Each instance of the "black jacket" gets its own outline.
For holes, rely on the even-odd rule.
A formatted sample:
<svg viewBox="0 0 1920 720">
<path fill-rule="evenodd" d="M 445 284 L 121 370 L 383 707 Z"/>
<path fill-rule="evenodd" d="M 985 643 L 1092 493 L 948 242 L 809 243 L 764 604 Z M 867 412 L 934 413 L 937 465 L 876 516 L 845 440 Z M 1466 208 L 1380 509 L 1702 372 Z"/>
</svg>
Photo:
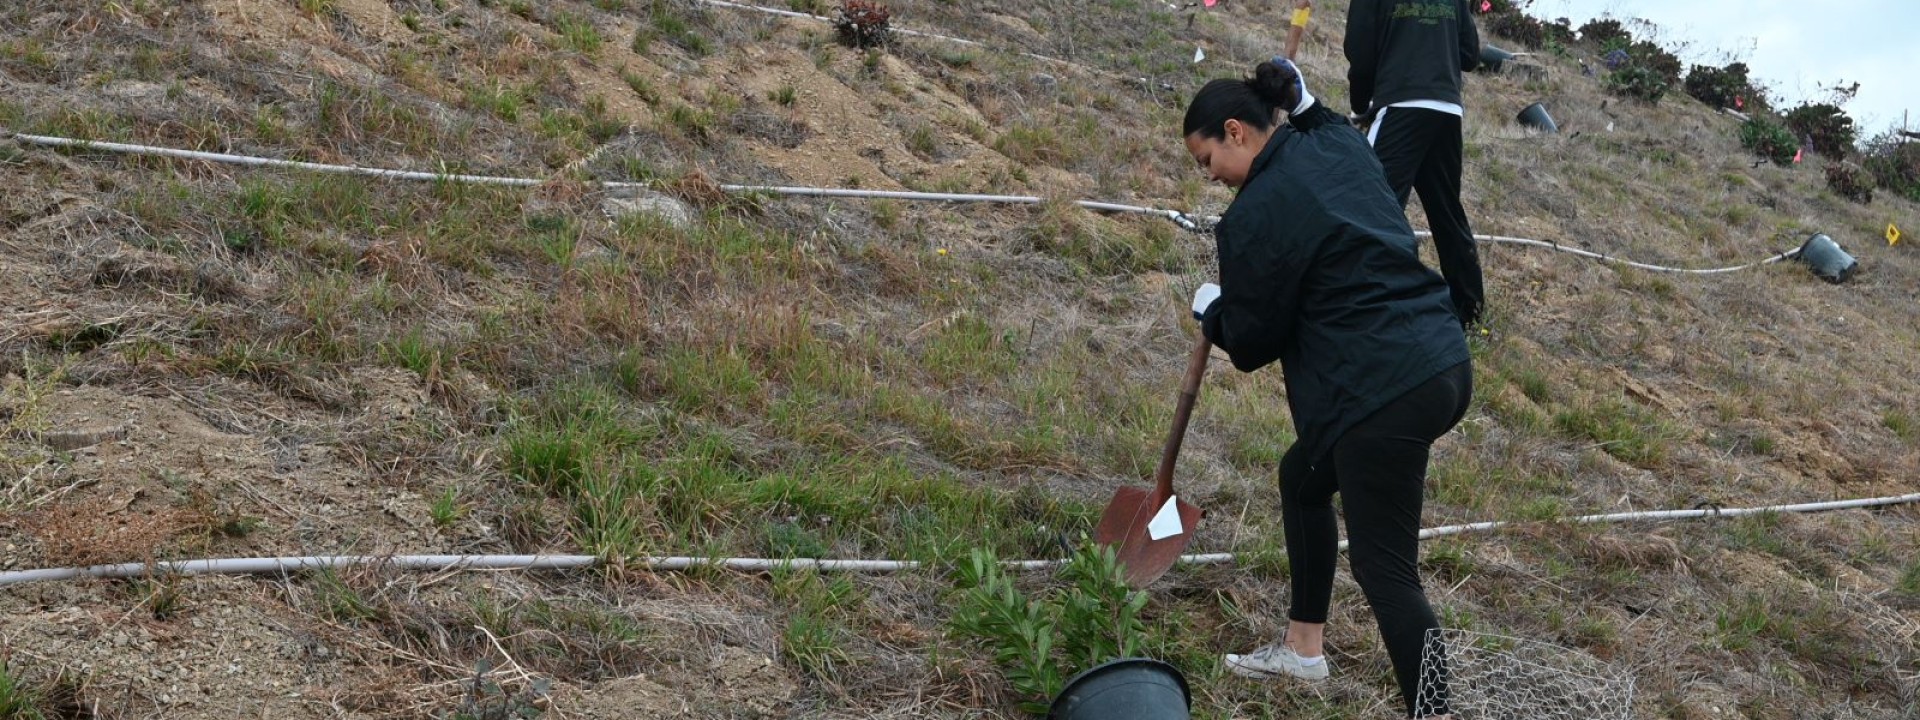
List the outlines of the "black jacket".
<svg viewBox="0 0 1920 720">
<path fill-rule="evenodd" d="M 1349 77 L 1352 110 L 1355 114 L 1368 115 L 1374 110 L 1404 101 L 1431 100 L 1459 104 L 1461 100 L 1461 73 L 1479 67 L 1480 42 L 1467 0 L 1352 0 L 1344 41 L 1344 52 L 1350 64 Z"/>
<path fill-rule="evenodd" d="M 1282 364 L 1295 430 L 1314 464 L 1348 428 L 1434 375 L 1468 359 L 1468 349 L 1443 279 L 1420 262 L 1412 230 L 1364 137 L 1335 112 L 1317 104 L 1278 129 L 1251 166 L 1249 178 L 1216 227 L 1222 294 L 1206 311 L 1201 322 L 1207 338 L 1229 354 L 1236 368 L 1249 373 L 1278 359 Z"/>
</svg>

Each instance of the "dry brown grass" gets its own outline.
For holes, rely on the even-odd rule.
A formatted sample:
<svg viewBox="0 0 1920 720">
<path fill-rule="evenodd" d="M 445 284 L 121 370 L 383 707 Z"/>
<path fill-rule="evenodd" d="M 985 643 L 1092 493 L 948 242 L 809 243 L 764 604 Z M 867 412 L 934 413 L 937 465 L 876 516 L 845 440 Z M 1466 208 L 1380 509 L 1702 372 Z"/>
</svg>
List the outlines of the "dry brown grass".
<svg viewBox="0 0 1920 720">
<path fill-rule="evenodd" d="M 174 507 L 134 510 L 126 498 L 90 496 L 79 500 L 57 501 L 33 510 L 31 514 L 15 514 L 11 521 L 20 525 L 39 542 L 41 552 L 36 561 L 51 566 L 82 566 L 107 563 L 148 562 L 165 558 L 177 548 L 191 546 L 195 540 L 204 540 L 215 524 L 206 512 Z"/>
<path fill-rule="evenodd" d="M 1210 272 L 1210 244 L 1148 219 L 1099 217 L 1060 202 L 1081 196 L 1218 211 L 1231 195 L 1197 183 L 1172 132 L 1184 93 L 1269 55 L 1283 21 L 1267 8 L 1230 4 L 1185 23 L 1155 7 L 1033 6 L 1000 11 L 921 1 L 894 3 L 901 25 L 991 40 L 994 52 L 915 40 L 873 62 L 824 41 L 825 27 L 679 2 L 388 3 L 420 26 L 397 46 L 342 12 L 320 24 L 285 4 L 239 2 L 266 36 L 233 36 L 227 3 L 192 4 L 171 16 L 104 3 L 15 2 L 0 13 L 0 42 L 34 40 L 44 59 L 0 62 L 0 119 L 11 127 L 323 160 L 559 178 L 533 191 L 397 184 L 7 147 L 0 161 L 23 190 L 0 197 L 0 295 L 52 302 L 1 307 L 0 375 L 73 362 L 66 380 L 179 402 L 272 462 L 247 467 L 231 501 L 266 522 L 255 537 L 213 537 L 193 510 L 102 514 L 84 494 L 20 525 L 52 563 L 253 552 L 580 550 L 591 536 L 674 553 L 934 554 L 940 543 L 1000 543 L 1011 552 L 1049 554 L 1117 484 L 1142 478 L 1158 450 L 1186 336 L 1183 294 Z M 1806 168 L 1750 167 L 1724 119 L 1676 95 L 1654 108 L 1611 101 L 1568 60 L 1548 58 L 1544 75 L 1471 78 L 1467 203 L 1478 228 L 1684 267 L 1751 262 L 1825 230 L 1858 255 L 1866 271 L 1848 286 L 1827 286 L 1793 264 L 1711 278 L 1647 274 L 1529 248 L 1485 245 L 1494 332 L 1476 340 L 1481 403 L 1435 453 L 1432 523 L 1910 492 L 1920 453 L 1911 436 L 1917 366 L 1912 251 L 1867 242 L 1914 205 L 1893 199 L 1866 209 L 1828 196 Z M 343 655 L 301 655 L 320 672 L 312 698 L 374 714 L 438 716 L 462 709 L 483 658 L 510 695 L 549 677 L 586 697 L 658 686 L 700 699 L 704 716 L 813 713 L 825 717 L 1006 715 L 1006 689 L 940 637 L 948 584 L 936 574 L 850 579 L 852 603 L 812 582 L 711 573 L 664 577 L 631 570 L 553 580 L 512 574 L 405 577 L 381 570 L 287 579 L 269 598 L 184 589 L 271 612 Z M 1902 588 L 1918 539 L 1911 510 L 1774 521 L 1575 528 L 1548 523 L 1430 546 L 1426 571 L 1449 624 L 1572 645 L 1635 669 L 1646 692 L 1636 717 L 1783 717 L 1911 712 L 1917 602 Z M 1265 638 L 1285 612 L 1271 469 L 1289 432 L 1279 374 L 1220 371 L 1210 375 L 1178 479 L 1212 514 L 1196 546 L 1258 554 L 1246 567 L 1180 569 L 1153 595 L 1154 651 L 1188 667 L 1203 716 L 1377 716 L 1391 706 L 1385 658 L 1355 586 L 1341 579 L 1332 641 L 1342 678 L 1319 694 L 1244 682 L 1220 673 L 1210 658 Z M 591 467 L 649 492 L 619 499 L 631 526 L 586 512 L 600 506 L 514 474 L 509 440 L 531 424 L 570 421 Z M 865 184 L 1054 197 L 1042 208 L 737 198 L 717 183 Z M 649 181 L 698 207 L 695 228 L 606 220 L 587 178 Z M 1343 105 L 1338 8 L 1320 8 L 1304 56 L 1316 92 Z M 1545 97 L 1566 132 L 1527 137 L 1509 116 Z M 382 496 L 388 526 L 328 515 L 346 494 Z M 426 500 L 457 484 L 468 518 L 426 530 Z M 145 712 L 144 685 L 103 670 L 95 694 Z M 562 12 L 608 38 L 590 57 L 558 27 Z M 711 687 L 718 676 L 782 699 L 770 705 Z M 93 607 L 106 595 L 84 586 L 46 603 Z M 58 318 L 69 342 L 9 329 Z M 1069 57 L 1083 68 L 999 53 L 1001 47 Z M 629 47 L 659 12 L 682 23 Z M 70 342 L 92 325 L 114 328 L 106 342 Z"/>
</svg>

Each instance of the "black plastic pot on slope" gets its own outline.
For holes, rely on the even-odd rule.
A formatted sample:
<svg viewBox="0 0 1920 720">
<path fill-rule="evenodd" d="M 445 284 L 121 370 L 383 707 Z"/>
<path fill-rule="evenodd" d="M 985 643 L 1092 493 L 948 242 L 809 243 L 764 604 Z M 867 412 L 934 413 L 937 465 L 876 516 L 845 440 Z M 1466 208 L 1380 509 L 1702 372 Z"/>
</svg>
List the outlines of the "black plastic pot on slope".
<svg viewBox="0 0 1920 720">
<path fill-rule="evenodd" d="M 1190 720 L 1190 691 L 1184 676 L 1170 664 L 1148 658 L 1128 658 L 1108 662 L 1085 671 L 1071 679 L 1052 704 L 1048 716 L 1050 720 Z"/>
<path fill-rule="evenodd" d="M 1558 133 L 1557 125 L 1542 103 L 1536 102 L 1521 111 L 1515 118 L 1522 126 L 1548 133 Z"/>
<path fill-rule="evenodd" d="M 1845 282 L 1857 270 L 1858 262 L 1826 234 L 1813 234 L 1801 247 L 1796 257 L 1807 264 L 1815 274 L 1831 283 L 1837 284 Z"/>
<path fill-rule="evenodd" d="M 1490 44 L 1482 44 L 1480 56 L 1483 71 L 1490 73 L 1500 73 L 1506 62 L 1516 58 L 1514 54 L 1503 49 Z"/>
</svg>

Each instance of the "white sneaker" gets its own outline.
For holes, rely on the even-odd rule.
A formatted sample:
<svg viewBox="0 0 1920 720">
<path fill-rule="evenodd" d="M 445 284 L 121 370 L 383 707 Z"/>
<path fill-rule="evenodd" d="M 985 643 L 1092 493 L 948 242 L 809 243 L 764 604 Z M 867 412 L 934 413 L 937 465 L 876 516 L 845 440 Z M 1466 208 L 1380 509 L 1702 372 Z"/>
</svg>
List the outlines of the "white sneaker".
<svg viewBox="0 0 1920 720">
<path fill-rule="evenodd" d="M 1268 679 L 1284 675 L 1310 680 L 1324 680 L 1330 676 L 1330 664 L 1323 658 L 1309 666 L 1296 652 L 1286 646 L 1283 638 L 1244 655 L 1228 654 L 1223 657 L 1229 670 L 1240 676 L 1259 679 Z"/>
</svg>

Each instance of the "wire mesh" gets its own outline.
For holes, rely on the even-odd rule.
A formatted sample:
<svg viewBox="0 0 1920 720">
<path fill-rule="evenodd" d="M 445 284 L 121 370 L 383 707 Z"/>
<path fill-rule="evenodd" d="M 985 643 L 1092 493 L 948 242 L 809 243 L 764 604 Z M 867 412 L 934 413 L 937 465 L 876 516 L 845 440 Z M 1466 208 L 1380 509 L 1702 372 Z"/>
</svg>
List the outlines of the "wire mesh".
<svg viewBox="0 0 1920 720">
<path fill-rule="evenodd" d="M 1589 654 L 1540 641 L 1451 629 L 1429 629 L 1421 665 L 1421 676 L 1415 709 L 1417 718 L 1452 713 L 1457 720 L 1484 720 L 1631 719 L 1634 690 L 1634 677 Z"/>
</svg>

